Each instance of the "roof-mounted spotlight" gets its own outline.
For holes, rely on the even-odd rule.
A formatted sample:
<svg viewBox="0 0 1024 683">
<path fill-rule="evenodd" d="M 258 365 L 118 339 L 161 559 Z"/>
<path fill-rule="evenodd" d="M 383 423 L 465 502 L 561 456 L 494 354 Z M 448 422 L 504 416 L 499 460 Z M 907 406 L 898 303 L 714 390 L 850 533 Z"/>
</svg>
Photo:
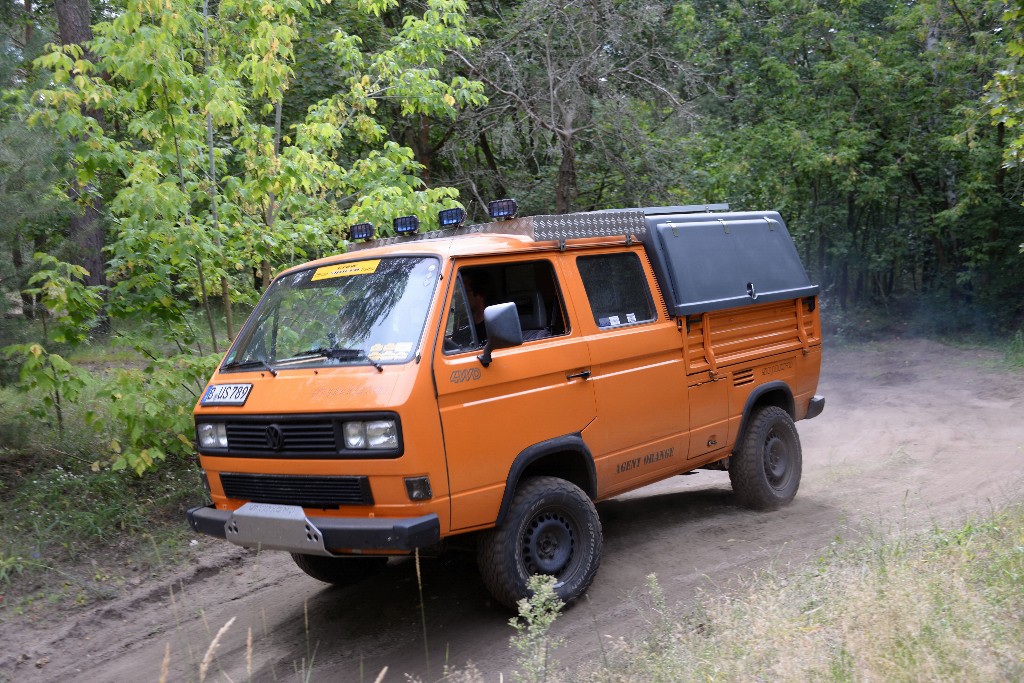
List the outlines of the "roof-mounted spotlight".
<svg viewBox="0 0 1024 683">
<path fill-rule="evenodd" d="M 504 199 L 488 202 L 488 213 L 493 220 L 501 220 L 514 218 L 518 211 L 518 205 L 515 199 Z"/>
<path fill-rule="evenodd" d="M 462 208 L 457 207 L 440 211 L 438 215 L 439 223 L 441 228 L 458 228 L 463 224 L 467 216 L 467 212 Z"/>
<path fill-rule="evenodd" d="M 413 235 L 418 231 L 420 223 L 418 217 L 414 215 L 395 218 L 393 222 L 393 226 L 394 230 L 397 235 Z"/>
<path fill-rule="evenodd" d="M 350 227 L 350 239 L 357 240 L 371 239 L 375 232 L 375 227 L 370 223 L 360 223 Z"/>
</svg>

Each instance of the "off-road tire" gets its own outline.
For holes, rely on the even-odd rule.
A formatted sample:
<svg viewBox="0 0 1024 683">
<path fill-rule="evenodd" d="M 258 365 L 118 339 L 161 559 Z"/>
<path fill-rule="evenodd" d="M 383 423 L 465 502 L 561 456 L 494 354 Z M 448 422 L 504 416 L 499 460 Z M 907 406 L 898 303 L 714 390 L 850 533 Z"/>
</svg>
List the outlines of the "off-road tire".
<svg viewBox="0 0 1024 683">
<path fill-rule="evenodd" d="M 292 553 L 291 556 L 298 567 L 309 576 L 320 581 L 338 586 L 344 586 L 353 584 L 370 577 L 382 570 L 387 563 L 387 557 L 330 557 Z"/>
<path fill-rule="evenodd" d="M 579 487 L 563 479 L 545 476 L 528 479 L 521 483 L 513 498 L 507 515 L 500 526 L 482 533 L 478 541 L 478 566 L 484 583 L 495 600 L 514 610 L 519 599 L 529 596 L 528 580 L 534 574 L 549 574 L 557 579 L 555 590 L 560 599 L 569 603 L 582 595 L 592 582 L 600 563 L 602 540 L 601 523 L 593 503 Z"/>
<path fill-rule="evenodd" d="M 730 458 L 729 473 L 731 483 L 738 504 L 749 508 L 761 510 L 774 510 L 792 501 L 798 490 L 802 468 L 802 456 L 799 438 L 794 422 L 788 412 L 777 406 L 764 406 L 753 413 L 740 449 Z"/>
</svg>

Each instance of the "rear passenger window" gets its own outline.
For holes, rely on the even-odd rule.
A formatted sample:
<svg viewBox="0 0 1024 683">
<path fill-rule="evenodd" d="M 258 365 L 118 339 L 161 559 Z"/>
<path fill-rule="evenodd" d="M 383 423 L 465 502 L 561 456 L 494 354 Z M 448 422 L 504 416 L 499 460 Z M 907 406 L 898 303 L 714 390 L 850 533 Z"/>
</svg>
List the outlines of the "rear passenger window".
<svg viewBox="0 0 1024 683">
<path fill-rule="evenodd" d="M 639 258 L 632 252 L 578 257 L 577 265 L 590 305 L 594 319 L 599 328 L 610 328 L 652 321 L 656 319 L 655 308 Z"/>
</svg>

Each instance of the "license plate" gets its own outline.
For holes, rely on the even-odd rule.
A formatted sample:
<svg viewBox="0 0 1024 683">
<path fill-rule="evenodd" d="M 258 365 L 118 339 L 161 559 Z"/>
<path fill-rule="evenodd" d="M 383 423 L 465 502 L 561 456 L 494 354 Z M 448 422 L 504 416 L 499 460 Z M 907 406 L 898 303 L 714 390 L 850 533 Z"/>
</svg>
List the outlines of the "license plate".
<svg viewBox="0 0 1024 683">
<path fill-rule="evenodd" d="M 206 406 L 216 405 L 231 406 L 240 406 L 244 405 L 252 388 L 253 384 L 223 384 L 219 385 L 209 385 L 201 400 L 201 405 Z"/>
</svg>

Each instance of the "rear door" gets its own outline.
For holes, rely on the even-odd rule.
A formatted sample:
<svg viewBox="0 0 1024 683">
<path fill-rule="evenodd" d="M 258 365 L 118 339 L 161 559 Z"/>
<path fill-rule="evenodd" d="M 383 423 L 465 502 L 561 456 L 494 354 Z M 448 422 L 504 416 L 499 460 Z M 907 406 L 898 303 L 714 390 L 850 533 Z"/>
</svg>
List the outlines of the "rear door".
<svg viewBox="0 0 1024 683">
<path fill-rule="evenodd" d="M 448 287 L 442 344 L 437 345 L 433 365 L 448 464 L 453 530 L 489 525 L 495 521 L 513 459 L 527 447 L 560 436 L 581 432 L 595 417 L 594 387 L 585 378 L 590 368 L 589 349 L 565 300 L 561 274 L 553 258 L 531 255 L 457 262 Z M 481 296 L 487 305 L 515 301 L 526 340 L 521 346 L 494 351 L 491 366 L 484 368 L 477 356 L 481 353 L 482 341 L 478 336 L 473 302 Z"/>
<path fill-rule="evenodd" d="M 592 362 L 592 382 L 596 396 L 597 419 L 583 434 L 597 462 L 600 497 L 605 497 L 662 478 L 669 472 L 686 468 L 688 419 L 686 381 L 680 334 L 675 321 L 669 318 L 659 292 L 650 291 L 651 271 L 643 250 L 638 248 L 581 252 L 573 257 L 580 292 L 571 292 L 578 302 L 580 322 L 588 343 Z"/>
</svg>

